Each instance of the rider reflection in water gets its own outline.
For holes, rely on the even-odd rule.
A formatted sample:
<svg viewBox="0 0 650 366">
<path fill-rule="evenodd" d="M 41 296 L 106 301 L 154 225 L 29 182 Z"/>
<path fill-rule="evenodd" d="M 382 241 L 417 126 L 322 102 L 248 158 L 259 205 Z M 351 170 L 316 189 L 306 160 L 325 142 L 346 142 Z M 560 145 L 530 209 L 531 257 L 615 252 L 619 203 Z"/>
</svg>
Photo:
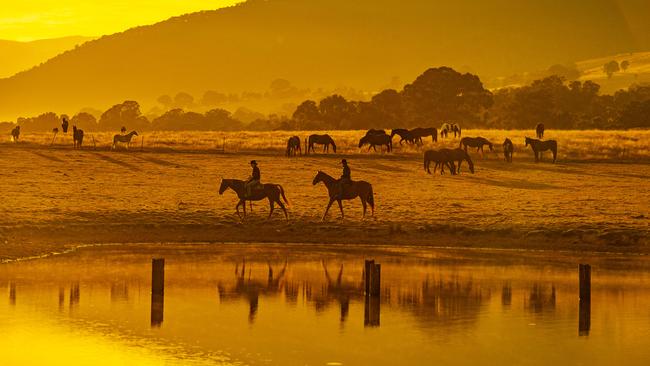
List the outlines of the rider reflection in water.
<svg viewBox="0 0 650 366">
<path fill-rule="evenodd" d="M 350 184 L 351 182 L 351 170 L 348 165 L 346 159 L 342 159 L 341 163 L 343 167 L 342 175 L 341 176 L 339 180 L 339 193 L 338 195 L 339 199 L 343 199 L 345 186 Z"/>
</svg>

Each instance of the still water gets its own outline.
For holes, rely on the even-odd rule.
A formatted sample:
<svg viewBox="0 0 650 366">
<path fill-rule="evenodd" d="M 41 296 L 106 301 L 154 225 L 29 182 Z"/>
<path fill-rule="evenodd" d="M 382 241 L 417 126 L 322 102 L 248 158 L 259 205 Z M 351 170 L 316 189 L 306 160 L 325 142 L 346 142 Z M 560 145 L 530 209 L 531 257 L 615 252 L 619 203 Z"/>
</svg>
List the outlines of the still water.
<svg viewBox="0 0 650 366">
<path fill-rule="evenodd" d="M 0 285 L 6 289 L 0 303 L 0 365 L 414 365 L 613 365 L 650 365 L 650 261 L 644 257 L 554 254 L 545 252 L 487 251 L 322 246 L 250 245 L 159 245 L 155 246 L 107 246 L 82 249 L 76 252 L 42 259 L 0 265 Z M 381 264 L 380 298 L 364 298 L 364 262 L 368 258 Z M 591 305 L 581 311 L 579 298 L 578 263 L 592 264 Z M 152 258 L 164 258 L 164 297 L 152 296 Z"/>
</svg>

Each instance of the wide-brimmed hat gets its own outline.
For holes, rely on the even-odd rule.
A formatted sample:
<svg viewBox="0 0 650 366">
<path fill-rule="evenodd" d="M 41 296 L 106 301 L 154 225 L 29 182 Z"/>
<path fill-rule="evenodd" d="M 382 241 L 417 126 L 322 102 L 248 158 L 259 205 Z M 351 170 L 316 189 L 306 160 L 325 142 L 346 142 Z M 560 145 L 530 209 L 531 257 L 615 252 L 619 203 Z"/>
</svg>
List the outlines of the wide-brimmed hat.
<svg viewBox="0 0 650 366">
<path fill-rule="evenodd" d="M 251 160 L 250 164 L 253 165 L 257 165 L 257 164 L 256 160 Z"/>
</svg>

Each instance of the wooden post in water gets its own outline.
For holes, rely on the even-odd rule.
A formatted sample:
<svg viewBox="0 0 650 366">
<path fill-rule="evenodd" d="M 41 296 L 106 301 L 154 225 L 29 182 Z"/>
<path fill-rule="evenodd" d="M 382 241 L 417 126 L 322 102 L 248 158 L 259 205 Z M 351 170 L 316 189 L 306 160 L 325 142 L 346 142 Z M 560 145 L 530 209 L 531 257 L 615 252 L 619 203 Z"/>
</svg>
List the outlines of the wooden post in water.
<svg viewBox="0 0 650 366">
<path fill-rule="evenodd" d="M 591 286 L 591 268 L 589 264 L 579 264 L 579 298 L 580 296 L 579 305 L 579 335 L 584 336 L 588 335 L 590 330 Z"/>
<path fill-rule="evenodd" d="M 152 271 L 151 294 L 151 327 L 160 327 L 163 321 L 164 307 L 164 268 L 165 262 L 164 258 L 154 258 L 152 261 Z"/>
<path fill-rule="evenodd" d="M 364 320 L 364 326 L 369 326 L 374 327 L 380 325 L 380 304 L 381 282 L 381 264 L 375 264 L 374 260 L 366 260 L 364 268 L 365 286 L 365 297 Z"/>
</svg>

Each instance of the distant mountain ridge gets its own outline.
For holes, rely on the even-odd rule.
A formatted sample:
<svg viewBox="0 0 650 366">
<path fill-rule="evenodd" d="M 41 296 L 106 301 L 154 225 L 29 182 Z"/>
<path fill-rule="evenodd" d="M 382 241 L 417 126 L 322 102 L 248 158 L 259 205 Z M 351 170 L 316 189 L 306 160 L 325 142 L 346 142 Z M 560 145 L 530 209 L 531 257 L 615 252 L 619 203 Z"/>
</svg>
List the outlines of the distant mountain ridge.
<svg viewBox="0 0 650 366">
<path fill-rule="evenodd" d="M 545 68 L 552 64 L 650 48 L 650 38 L 644 32 L 649 29 L 639 20 L 632 27 L 625 13 L 650 14 L 650 3 L 630 0 L 591 0 L 588 5 L 537 0 L 514 4 L 509 0 L 478 2 L 471 0 L 442 1 L 388 0 L 253 0 L 232 7 L 183 15 L 153 25 L 139 27 L 88 42 L 35 68 L 0 81 L 0 119 L 14 119 L 20 115 L 31 115 L 50 110 L 59 113 L 73 113 L 84 107 L 104 108 L 130 98 L 152 106 L 158 96 L 183 91 L 199 96 L 206 90 L 233 92 L 265 90 L 273 79 L 284 78 L 299 86 L 331 88 L 344 85 L 367 90 L 378 90 L 395 76 L 408 81 L 430 67 L 446 65 L 487 77 Z"/>
<path fill-rule="evenodd" d="M 93 39 L 92 37 L 74 36 L 58 38 L 38 40 L 27 42 L 23 42 L 7 40 L 0 40 L 0 55 L 2 55 L 2 59 L 0 59 L 0 78 L 7 78 L 19 72 L 24 71 L 36 66 L 61 53 L 85 42 Z"/>
</svg>

